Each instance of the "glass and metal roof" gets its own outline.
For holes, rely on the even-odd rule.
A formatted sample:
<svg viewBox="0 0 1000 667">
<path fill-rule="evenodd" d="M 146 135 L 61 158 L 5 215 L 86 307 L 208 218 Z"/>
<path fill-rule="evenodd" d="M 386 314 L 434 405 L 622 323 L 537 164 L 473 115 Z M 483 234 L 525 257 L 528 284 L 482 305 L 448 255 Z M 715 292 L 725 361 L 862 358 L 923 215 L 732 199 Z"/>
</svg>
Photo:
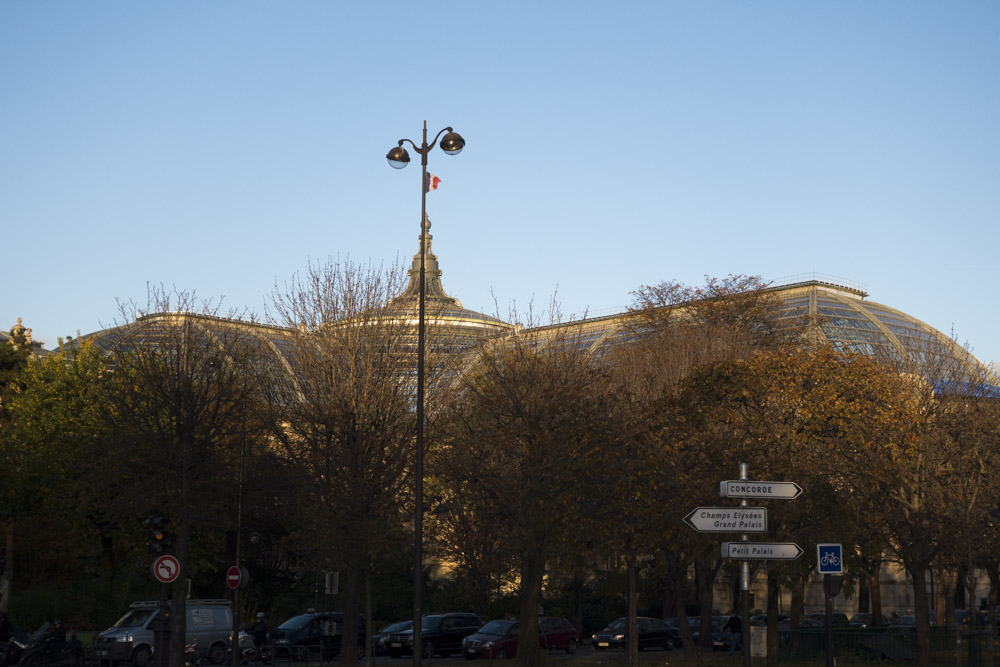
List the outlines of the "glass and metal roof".
<svg viewBox="0 0 1000 667">
<path fill-rule="evenodd" d="M 806 323 L 805 339 L 830 345 L 836 349 L 869 355 L 932 380 L 940 387 L 971 384 L 993 387 L 990 392 L 1000 391 L 1000 380 L 958 343 L 920 320 L 888 306 L 867 300 L 868 295 L 862 286 L 815 278 L 770 288 L 781 304 L 780 318 L 791 323 Z M 540 341 L 558 336 L 597 355 L 603 354 L 608 347 L 626 341 L 632 330 L 628 325 L 631 316 L 627 313 L 586 320 L 525 331 L 539 337 Z M 683 310 L 684 304 L 675 307 Z"/>
<path fill-rule="evenodd" d="M 888 306 L 867 300 L 866 287 L 857 283 L 813 275 L 791 283 L 769 288 L 781 303 L 779 319 L 800 330 L 805 323 L 804 340 L 832 345 L 836 349 L 869 355 L 932 380 L 942 387 L 973 383 L 1000 391 L 1000 380 L 954 340 L 913 317 Z M 425 316 L 429 347 L 438 354 L 460 355 L 481 340 L 515 335 L 527 337 L 534 345 L 569 345 L 598 357 L 637 336 L 635 315 L 629 312 L 544 326 L 524 327 L 464 308 L 459 301 L 444 291 L 438 260 L 431 248 L 430 220 L 425 217 L 422 230 L 424 236 Z M 241 327 L 267 350 L 268 364 L 292 374 L 293 331 L 277 326 L 220 318 L 161 312 L 141 318 L 126 328 L 108 330 L 94 334 L 103 346 L 112 345 L 121 334 L 139 328 L 149 343 L 155 343 L 158 328 L 176 324 L 178 316 L 195 319 L 206 330 Z M 419 283 L 422 253 L 413 255 L 408 286 L 381 311 L 374 313 L 374 319 L 385 318 L 404 325 L 413 335 L 405 334 L 400 350 L 399 374 L 411 375 L 417 342 Z M 684 313 L 685 303 L 672 307 Z"/>
</svg>

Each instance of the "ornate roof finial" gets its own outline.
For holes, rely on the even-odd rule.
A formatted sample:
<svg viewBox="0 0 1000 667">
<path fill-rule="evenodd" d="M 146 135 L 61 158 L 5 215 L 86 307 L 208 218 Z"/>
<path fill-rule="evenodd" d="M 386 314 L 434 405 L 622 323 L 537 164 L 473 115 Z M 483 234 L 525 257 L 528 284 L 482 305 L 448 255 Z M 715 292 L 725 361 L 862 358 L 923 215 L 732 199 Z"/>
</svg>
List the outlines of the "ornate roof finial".
<svg viewBox="0 0 1000 667">
<path fill-rule="evenodd" d="M 431 223 L 426 213 L 421 225 L 424 238 L 425 301 L 431 301 L 436 302 L 436 306 L 449 305 L 461 308 L 461 303 L 455 298 L 450 296 L 444 291 L 441 281 L 442 272 L 439 268 L 437 259 L 432 250 L 432 236 L 430 232 Z M 415 300 L 419 299 L 420 253 L 418 247 L 418 252 L 414 255 L 409 273 L 409 282 L 404 292 L 392 300 L 395 303 L 402 300 Z"/>
</svg>

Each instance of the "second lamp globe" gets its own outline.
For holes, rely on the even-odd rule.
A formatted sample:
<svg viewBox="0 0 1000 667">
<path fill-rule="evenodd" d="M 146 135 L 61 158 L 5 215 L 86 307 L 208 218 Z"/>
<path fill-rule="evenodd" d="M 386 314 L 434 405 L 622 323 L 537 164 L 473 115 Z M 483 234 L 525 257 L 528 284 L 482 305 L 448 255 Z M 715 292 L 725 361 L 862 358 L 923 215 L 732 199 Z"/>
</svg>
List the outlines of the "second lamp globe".
<svg viewBox="0 0 1000 667">
<path fill-rule="evenodd" d="M 449 131 L 441 140 L 440 145 L 442 150 L 449 155 L 456 155 L 461 152 L 465 145 L 465 140 L 457 132 Z"/>
</svg>

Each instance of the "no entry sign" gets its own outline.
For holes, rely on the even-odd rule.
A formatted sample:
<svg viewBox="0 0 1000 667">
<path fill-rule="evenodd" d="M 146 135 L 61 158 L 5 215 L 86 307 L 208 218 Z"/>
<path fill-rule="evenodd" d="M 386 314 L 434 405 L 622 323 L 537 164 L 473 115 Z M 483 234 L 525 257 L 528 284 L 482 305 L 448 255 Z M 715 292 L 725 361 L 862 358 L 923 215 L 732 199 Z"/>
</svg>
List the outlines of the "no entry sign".
<svg viewBox="0 0 1000 667">
<path fill-rule="evenodd" d="M 249 577 L 245 568 L 234 565 L 227 570 L 226 577 L 226 583 L 230 590 L 235 590 L 243 587 L 247 584 Z"/>
</svg>

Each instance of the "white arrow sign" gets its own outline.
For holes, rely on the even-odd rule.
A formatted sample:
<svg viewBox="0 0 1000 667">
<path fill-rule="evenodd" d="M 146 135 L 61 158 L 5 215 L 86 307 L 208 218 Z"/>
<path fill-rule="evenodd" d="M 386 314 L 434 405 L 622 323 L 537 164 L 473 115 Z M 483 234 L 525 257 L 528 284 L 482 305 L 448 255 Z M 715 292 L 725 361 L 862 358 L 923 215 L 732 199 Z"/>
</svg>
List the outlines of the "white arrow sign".
<svg viewBox="0 0 1000 667">
<path fill-rule="evenodd" d="M 793 482 L 771 481 L 730 480 L 720 482 L 720 496 L 732 498 L 760 498 L 793 499 L 799 496 L 803 490 L 799 485 Z"/>
<path fill-rule="evenodd" d="M 751 507 L 698 507 L 684 517 L 684 521 L 691 527 L 700 532 L 722 532 L 761 533 L 767 531 L 767 514 L 765 508 Z"/>
<path fill-rule="evenodd" d="M 748 560 L 795 560 L 804 552 L 796 543 L 765 543 L 743 542 L 723 542 L 721 553 L 723 559 Z"/>
</svg>

